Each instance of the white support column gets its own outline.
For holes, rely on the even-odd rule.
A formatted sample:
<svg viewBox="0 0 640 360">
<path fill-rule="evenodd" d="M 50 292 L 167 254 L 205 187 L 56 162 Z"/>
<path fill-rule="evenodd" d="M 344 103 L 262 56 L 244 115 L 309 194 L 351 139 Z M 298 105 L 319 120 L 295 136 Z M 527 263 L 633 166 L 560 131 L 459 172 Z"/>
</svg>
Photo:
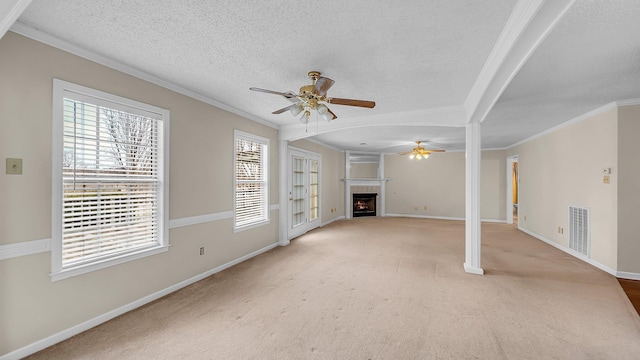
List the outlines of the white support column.
<svg viewBox="0 0 640 360">
<path fill-rule="evenodd" d="M 289 206 L 288 181 L 289 172 L 288 169 L 288 141 L 284 140 L 279 140 L 279 201 L 280 205 L 279 210 L 279 245 L 283 246 L 287 245 L 291 242 L 288 239 L 288 218 Z"/>
<path fill-rule="evenodd" d="M 379 216 L 383 217 L 387 215 L 385 209 L 386 207 L 385 203 L 386 195 L 386 186 L 384 166 L 384 153 L 381 153 L 379 158 L 378 177 L 380 180 L 379 208 L 378 211 Z"/>
<path fill-rule="evenodd" d="M 480 208 L 480 189 L 481 167 L 481 140 L 480 123 L 473 122 L 466 125 L 466 149 L 465 153 L 466 159 L 466 215 L 465 224 L 466 228 L 465 239 L 465 259 L 464 268 L 466 272 L 481 275 L 485 272 L 481 267 L 481 231 Z"/>
<path fill-rule="evenodd" d="M 378 212 L 378 216 L 382 217 L 386 216 L 385 205 L 386 189 L 386 181 L 382 180 L 379 181 L 380 185 L 379 204 L 378 202 L 379 207 Z"/>
<path fill-rule="evenodd" d="M 352 206 L 351 201 L 352 201 L 351 196 L 351 191 L 350 168 L 350 152 L 348 149 L 345 153 L 345 219 L 351 219 Z"/>
<path fill-rule="evenodd" d="M 350 192 L 351 186 L 351 180 L 349 179 L 345 179 L 345 219 L 351 219 L 352 215 L 352 206 L 351 201 L 352 201 Z"/>
</svg>

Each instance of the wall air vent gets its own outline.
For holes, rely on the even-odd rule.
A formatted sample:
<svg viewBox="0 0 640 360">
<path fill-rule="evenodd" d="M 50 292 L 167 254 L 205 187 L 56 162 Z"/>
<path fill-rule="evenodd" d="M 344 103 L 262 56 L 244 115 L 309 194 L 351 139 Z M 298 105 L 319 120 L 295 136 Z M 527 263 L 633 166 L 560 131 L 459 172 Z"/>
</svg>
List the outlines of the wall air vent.
<svg viewBox="0 0 640 360">
<path fill-rule="evenodd" d="M 569 206 L 569 248 L 587 256 L 590 257 L 590 214 L 588 208 L 573 206 Z"/>
</svg>

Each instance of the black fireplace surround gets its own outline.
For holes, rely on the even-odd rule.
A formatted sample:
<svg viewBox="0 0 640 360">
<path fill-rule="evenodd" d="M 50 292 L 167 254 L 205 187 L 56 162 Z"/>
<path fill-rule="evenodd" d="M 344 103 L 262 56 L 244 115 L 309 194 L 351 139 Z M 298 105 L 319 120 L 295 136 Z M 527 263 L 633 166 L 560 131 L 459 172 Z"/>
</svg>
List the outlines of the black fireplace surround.
<svg viewBox="0 0 640 360">
<path fill-rule="evenodd" d="M 376 202 L 378 194 L 376 193 L 353 193 L 353 217 L 370 216 L 376 216 Z"/>
</svg>

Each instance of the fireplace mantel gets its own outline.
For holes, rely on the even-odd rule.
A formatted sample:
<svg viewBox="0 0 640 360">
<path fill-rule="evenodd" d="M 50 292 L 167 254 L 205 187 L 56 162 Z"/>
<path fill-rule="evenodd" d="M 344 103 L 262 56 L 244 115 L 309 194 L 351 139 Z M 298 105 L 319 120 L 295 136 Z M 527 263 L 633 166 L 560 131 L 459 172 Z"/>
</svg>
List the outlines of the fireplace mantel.
<svg viewBox="0 0 640 360">
<path fill-rule="evenodd" d="M 389 178 L 343 178 L 342 181 L 344 181 L 347 185 L 352 186 L 384 186 L 385 182 L 388 181 L 393 180 Z"/>
</svg>

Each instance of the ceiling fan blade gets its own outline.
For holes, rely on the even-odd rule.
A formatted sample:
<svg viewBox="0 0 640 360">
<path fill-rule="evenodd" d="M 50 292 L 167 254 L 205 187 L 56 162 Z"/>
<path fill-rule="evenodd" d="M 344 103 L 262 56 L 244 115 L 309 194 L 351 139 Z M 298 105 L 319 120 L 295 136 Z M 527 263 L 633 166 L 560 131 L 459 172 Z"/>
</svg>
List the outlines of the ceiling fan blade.
<svg viewBox="0 0 640 360">
<path fill-rule="evenodd" d="M 290 110 L 298 105 L 296 103 L 280 109 L 273 112 L 271 113 L 274 114 L 280 114 Z"/>
<path fill-rule="evenodd" d="M 438 152 L 445 152 L 445 150 L 435 149 L 437 150 L 428 149 L 423 151 L 431 153 Z"/>
<path fill-rule="evenodd" d="M 294 93 L 290 91 L 291 92 L 281 92 L 265 89 L 253 87 L 251 87 L 250 90 L 260 92 L 283 96 L 287 98 L 295 98 L 297 95 Z"/>
<path fill-rule="evenodd" d="M 285 93 L 291 97 L 288 97 L 285 95 L 289 101 L 296 103 L 300 102 L 299 101 L 298 96 L 299 95 L 292 92 L 293 91 L 289 91 Z"/>
<path fill-rule="evenodd" d="M 333 117 L 331 120 L 335 120 L 337 117 L 328 107 L 327 110 Z"/>
<path fill-rule="evenodd" d="M 335 82 L 334 80 L 324 77 L 319 77 L 316 81 L 314 87 L 313 85 L 312 93 L 317 95 L 320 96 L 325 96 L 328 90 Z"/>
<path fill-rule="evenodd" d="M 327 101 L 328 103 L 341 105 L 354 106 L 369 108 L 374 108 L 375 106 L 375 102 L 373 101 L 357 100 L 353 99 L 335 98 L 328 98 Z"/>
</svg>

